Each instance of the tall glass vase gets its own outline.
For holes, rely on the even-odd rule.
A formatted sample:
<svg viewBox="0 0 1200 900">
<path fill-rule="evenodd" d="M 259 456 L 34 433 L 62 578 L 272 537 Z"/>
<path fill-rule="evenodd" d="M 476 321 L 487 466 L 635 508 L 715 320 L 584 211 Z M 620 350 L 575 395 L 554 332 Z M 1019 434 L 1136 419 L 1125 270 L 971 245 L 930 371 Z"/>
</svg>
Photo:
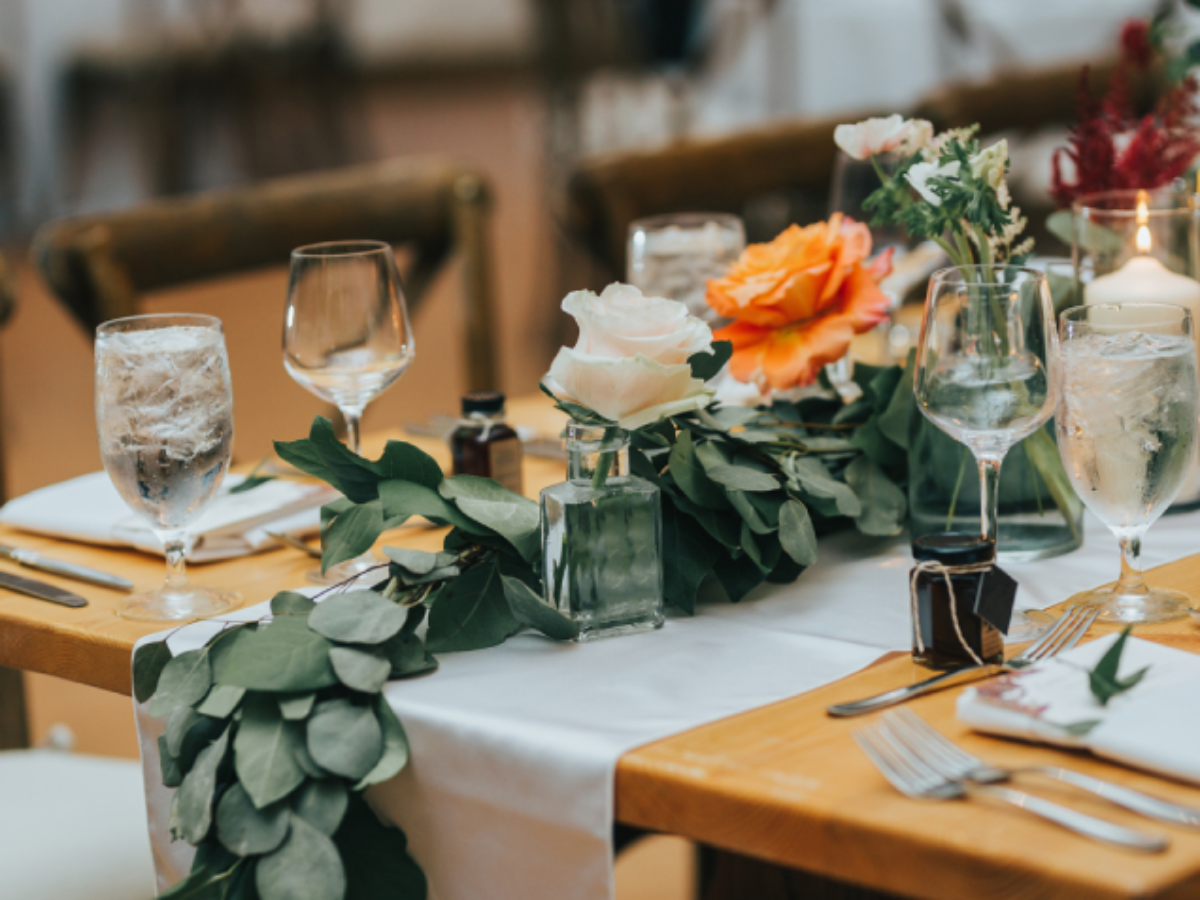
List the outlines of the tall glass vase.
<svg viewBox="0 0 1200 900">
<path fill-rule="evenodd" d="M 1012 447 L 1004 459 L 999 482 L 998 531 L 997 548 L 1000 562 L 1026 561 L 1058 556 L 1080 547 L 1083 533 L 1083 506 L 1068 481 L 1057 451 L 1052 421 L 1041 430 Z M 917 413 L 910 418 L 908 457 L 910 525 L 913 538 L 940 532 L 975 532 L 979 526 L 980 486 L 971 452 Z"/>
</svg>

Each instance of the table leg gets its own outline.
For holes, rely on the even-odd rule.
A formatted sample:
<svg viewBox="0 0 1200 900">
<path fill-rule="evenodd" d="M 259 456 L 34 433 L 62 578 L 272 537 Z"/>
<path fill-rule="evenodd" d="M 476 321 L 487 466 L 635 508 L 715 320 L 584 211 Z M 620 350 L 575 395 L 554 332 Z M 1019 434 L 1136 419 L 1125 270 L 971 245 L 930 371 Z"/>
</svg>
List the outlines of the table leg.
<svg viewBox="0 0 1200 900">
<path fill-rule="evenodd" d="M 0 667 L 0 750 L 28 748 L 29 744 L 28 723 L 23 678 L 21 670 Z"/>
<path fill-rule="evenodd" d="M 700 850 L 700 885 L 698 895 L 699 900 L 744 900 L 749 897 L 758 900 L 901 900 L 897 896 L 829 879 L 822 876 L 787 868 L 727 851 L 701 845 Z"/>
</svg>

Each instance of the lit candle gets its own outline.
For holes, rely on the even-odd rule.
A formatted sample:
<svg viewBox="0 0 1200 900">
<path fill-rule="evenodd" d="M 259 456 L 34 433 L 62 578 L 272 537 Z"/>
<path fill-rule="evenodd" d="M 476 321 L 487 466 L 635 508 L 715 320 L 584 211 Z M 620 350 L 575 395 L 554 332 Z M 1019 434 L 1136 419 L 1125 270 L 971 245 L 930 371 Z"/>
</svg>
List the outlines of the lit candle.
<svg viewBox="0 0 1200 900">
<path fill-rule="evenodd" d="M 1188 308 L 1196 321 L 1200 321 L 1200 281 L 1169 271 L 1159 260 L 1149 255 L 1151 244 L 1146 203 L 1142 200 L 1137 207 L 1138 226 L 1136 237 L 1137 248 L 1140 255 L 1134 257 L 1118 270 L 1095 279 L 1085 288 L 1085 304 L 1129 304 L 1143 302 L 1171 304 Z M 1120 317 L 1122 324 L 1136 324 L 1144 318 L 1131 311 Z"/>
</svg>

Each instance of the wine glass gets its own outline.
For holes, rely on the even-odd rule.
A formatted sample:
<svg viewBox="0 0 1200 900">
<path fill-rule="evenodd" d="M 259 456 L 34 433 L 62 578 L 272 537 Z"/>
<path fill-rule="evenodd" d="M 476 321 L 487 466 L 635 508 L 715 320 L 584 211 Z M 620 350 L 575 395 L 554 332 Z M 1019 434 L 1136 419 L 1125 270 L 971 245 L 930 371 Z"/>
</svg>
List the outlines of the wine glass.
<svg viewBox="0 0 1200 900">
<path fill-rule="evenodd" d="M 971 451 L 978 466 L 981 495 L 981 536 L 995 544 L 997 537 L 998 489 L 1002 461 L 1010 448 L 1042 427 L 1052 416 L 1059 399 L 1057 331 L 1045 274 L 1028 268 L 996 265 L 955 267 L 936 271 L 930 281 L 917 353 L 914 389 L 918 408 L 936 426 Z M 1013 642 L 1033 638 L 1053 621 L 1047 614 L 1015 611 L 1006 637 Z"/>
<path fill-rule="evenodd" d="M 636 220 L 630 224 L 627 253 L 627 281 L 648 295 L 664 297 L 684 303 L 689 314 L 711 323 L 719 317 L 705 300 L 708 279 L 721 277 L 744 250 L 746 241 L 743 223 L 736 215 L 712 213 L 683 213 L 661 215 Z"/>
<path fill-rule="evenodd" d="M 377 241 L 339 241 L 300 247 L 292 252 L 283 337 L 283 362 L 289 374 L 306 389 L 338 407 L 346 423 L 348 448 L 360 453 L 360 421 L 367 404 L 393 384 L 415 359 L 415 344 L 391 246 Z M 376 565 L 369 554 L 334 566 L 325 573 L 309 573 L 309 580 L 322 584 L 339 583 Z"/>
<path fill-rule="evenodd" d="M 160 589 L 127 597 L 117 607 L 118 616 L 145 621 L 180 621 L 215 615 L 235 607 L 241 600 L 236 592 L 192 585 L 186 575 L 185 558 L 190 545 L 187 528 L 216 495 L 230 463 L 233 437 L 233 406 L 230 374 L 221 321 L 207 315 L 168 314 L 139 316 L 111 321 L 98 326 L 95 347 L 95 408 L 100 450 L 104 466 L 124 503 L 147 520 L 164 545 L 168 577 Z"/>
<path fill-rule="evenodd" d="M 1069 479 L 1083 502 L 1118 538 L 1122 553 L 1120 578 L 1113 587 L 1095 590 L 1078 599 L 1100 606 L 1098 621 L 1120 623 L 1160 622 L 1183 617 L 1194 602 L 1184 593 L 1146 586 L 1138 561 L 1142 537 L 1181 491 L 1192 464 L 1199 438 L 1197 360 L 1191 311 L 1174 305 L 1140 302 L 1131 304 L 1093 304 L 1064 311 L 1061 315 L 1063 375 L 1063 406 L 1057 422 L 1059 448 Z"/>
</svg>

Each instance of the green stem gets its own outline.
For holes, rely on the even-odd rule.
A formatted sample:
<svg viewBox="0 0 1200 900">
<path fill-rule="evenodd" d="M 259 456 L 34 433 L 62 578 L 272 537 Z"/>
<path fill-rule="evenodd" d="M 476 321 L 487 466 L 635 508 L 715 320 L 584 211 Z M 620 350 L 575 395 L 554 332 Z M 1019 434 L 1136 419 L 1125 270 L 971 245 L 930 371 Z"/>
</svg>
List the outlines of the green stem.
<svg viewBox="0 0 1200 900">
<path fill-rule="evenodd" d="M 953 519 L 956 509 L 957 501 L 964 478 L 968 460 L 971 456 L 969 451 L 964 444 L 961 448 L 962 453 L 960 467 L 952 494 L 950 500 L 946 522 L 945 531 L 951 531 L 953 526 Z"/>
<path fill-rule="evenodd" d="M 960 259 L 956 250 L 941 237 L 934 237 L 933 240 L 947 255 L 955 266 L 960 267 L 969 264 L 969 261 L 964 261 Z"/>
<path fill-rule="evenodd" d="M 974 257 L 964 233 L 961 231 L 955 231 L 954 234 L 955 245 L 958 247 L 962 261 L 957 264 L 963 266 L 968 266 L 974 264 Z"/>
<path fill-rule="evenodd" d="M 599 490 L 603 488 L 611 470 L 615 455 L 615 451 L 602 449 L 592 479 L 591 485 L 594 490 Z M 606 428 L 602 439 L 601 446 L 605 446 L 614 438 L 615 428 Z"/>
</svg>

